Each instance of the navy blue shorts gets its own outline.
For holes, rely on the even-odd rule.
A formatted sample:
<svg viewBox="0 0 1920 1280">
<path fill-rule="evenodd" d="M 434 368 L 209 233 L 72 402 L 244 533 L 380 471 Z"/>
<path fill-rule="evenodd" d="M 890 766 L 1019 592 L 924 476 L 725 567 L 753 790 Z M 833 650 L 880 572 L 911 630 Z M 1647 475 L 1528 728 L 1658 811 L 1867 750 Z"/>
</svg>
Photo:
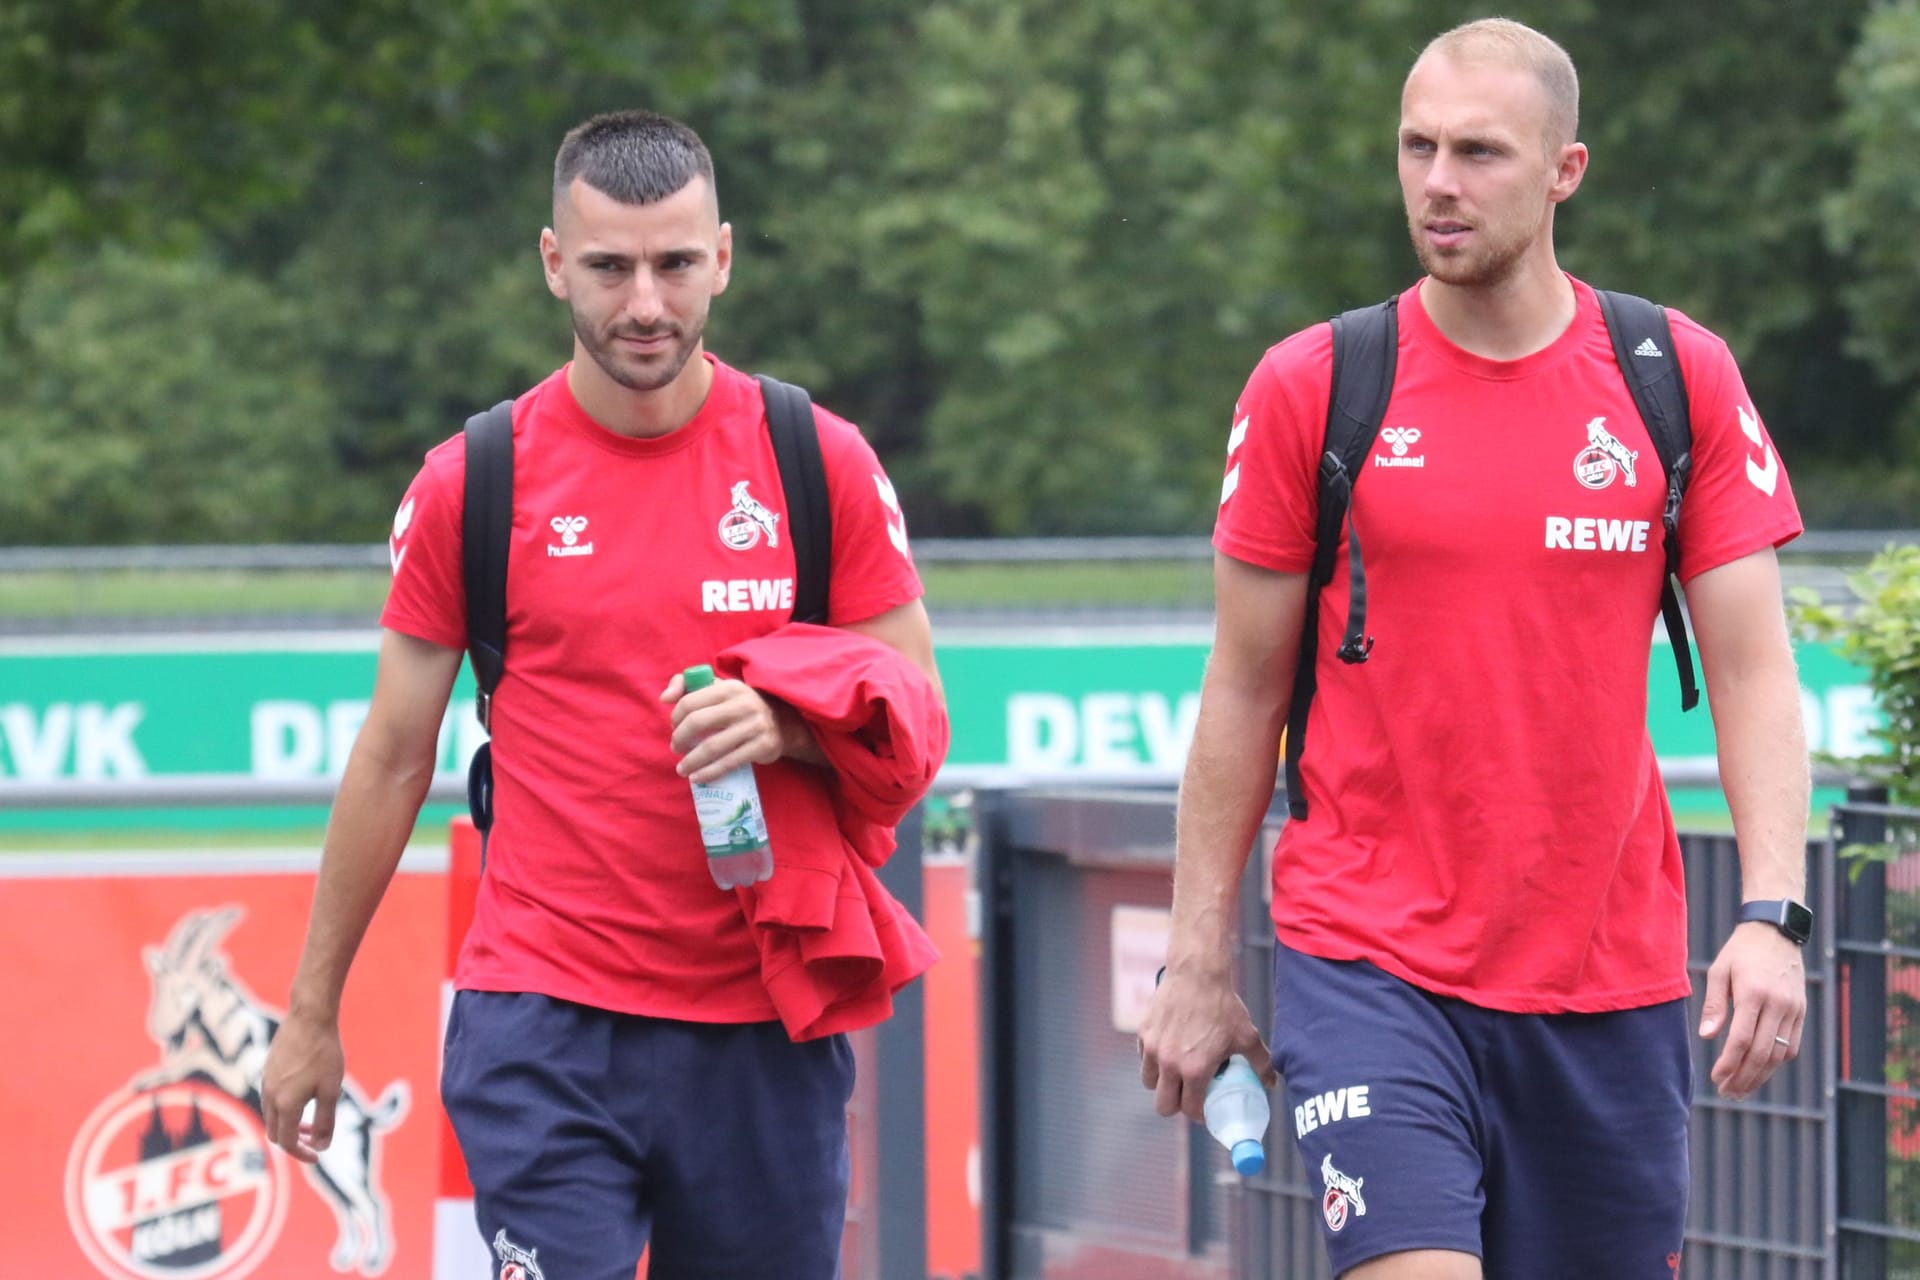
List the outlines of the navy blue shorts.
<svg viewBox="0 0 1920 1280">
<path fill-rule="evenodd" d="M 611 1013 L 538 995 L 464 991 L 456 994 L 448 1025 L 441 1093 L 475 1188 L 476 1217 L 498 1275 L 570 1280 L 630 1280 L 650 1237 L 649 1280 L 742 1280 L 774 1276 L 826 1280 L 837 1276 L 849 1175 L 846 1109 L 855 1078 L 852 1051 L 844 1035 L 793 1044 L 778 1023 L 696 1024 Z"/>
<path fill-rule="evenodd" d="M 1488 1280 L 1590 1275 L 1619 1280 L 1673 1280 L 1682 1248 L 1689 1180 L 1686 1130 L 1693 1077 L 1685 1000 L 1606 1014 L 1525 1015 L 1493 1011 L 1425 992 L 1366 963 L 1325 961 L 1279 946 L 1275 963 L 1274 1066 L 1284 1075 L 1285 1101 L 1274 1122 L 1291 1126 L 1319 1202 L 1323 1233 L 1336 1274 L 1386 1253 L 1441 1248 L 1479 1255 Z"/>
</svg>

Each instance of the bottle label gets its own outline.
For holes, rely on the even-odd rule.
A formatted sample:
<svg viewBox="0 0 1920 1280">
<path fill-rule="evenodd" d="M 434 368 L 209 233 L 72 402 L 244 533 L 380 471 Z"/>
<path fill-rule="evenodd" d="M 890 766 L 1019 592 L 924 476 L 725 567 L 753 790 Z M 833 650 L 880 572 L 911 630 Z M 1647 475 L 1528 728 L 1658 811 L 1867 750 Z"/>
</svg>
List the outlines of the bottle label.
<svg viewBox="0 0 1920 1280">
<path fill-rule="evenodd" d="M 694 806 L 704 848 L 711 858 L 756 851 L 768 846 L 768 835 L 756 787 L 749 767 L 730 774 L 709 785 L 693 785 Z"/>
</svg>

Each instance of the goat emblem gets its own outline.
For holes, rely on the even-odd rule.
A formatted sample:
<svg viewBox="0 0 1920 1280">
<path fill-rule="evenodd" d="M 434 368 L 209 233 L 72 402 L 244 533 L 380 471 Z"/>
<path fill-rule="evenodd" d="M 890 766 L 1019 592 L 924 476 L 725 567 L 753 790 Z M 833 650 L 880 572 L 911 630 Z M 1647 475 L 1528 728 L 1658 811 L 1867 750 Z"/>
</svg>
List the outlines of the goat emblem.
<svg viewBox="0 0 1920 1280">
<path fill-rule="evenodd" d="M 757 544 L 763 532 L 770 547 L 779 547 L 777 527 L 780 516 L 765 506 L 747 492 L 749 480 L 741 480 L 732 486 L 730 492 L 732 506 L 720 522 L 719 535 L 724 545 L 733 550 L 748 550 Z"/>
<path fill-rule="evenodd" d="M 170 1183 L 186 1182 L 189 1152 L 204 1147 L 205 1177 L 190 1218 L 167 1202 L 169 1240 L 192 1231 L 197 1262 L 218 1264 L 223 1255 L 218 1205 L 237 1188 L 273 1190 L 287 1163 L 264 1139 L 259 1085 L 268 1047 L 283 1018 L 235 976 L 218 943 L 243 916 L 240 906 L 188 913 L 177 922 L 163 946 L 143 949 L 152 992 L 145 1031 L 160 1048 L 160 1065 L 135 1077 L 127 1090 L 110 1098 L 96 1117 L 112 1110 L 112 1118 L 76 1146 L 75 1157 L 108 1147 L 107 1139 L 151 1115 L 139 1165 L 129 1171 L 83 1169 L 79 1194 L 95 1239 L 81 1241 L 90 1251 L 106 1246 L 100 1209 L 123 1184 L 128 1189 L 124 1218 L 139 1218 L 152 1229 L 154 1207 L 139 1198 L 158 1175 L 147 1169 L 148 1161 L 165 1159 Z M 393 1081 L 374 1100 L 349 1076 L 337 1101 L 334 1139 L 315 1165 L 301 1165 L 307 1181 L 336 1219 L 338 1237 L 330 1258 L 334 1271 L 371 1277 L 384 1273 L 393 1255 L 390 1204 L 378 1181 L 381 1135 L 399 1123 L 409 1109 L 410 1091 L 405 1081 Z M 121 1268 L 141 1277 L 178 1274 L 181 1257 L 143 1267 L 138 1229 L 130 1253 L 115 1259 Z M 229 1247 L 256 1254 L 272 1245 L 251 1228 Z M 177 1139 L 164 1120 L 189 1105 L 192 1110 Z M 209 1143 L 203 1113 L 229 1136 Z M 244 1258 L 226 1258 L 236 1276 L 253 1267 Z M 211 1280 L 229 1269 L 193 1271 Z M 276 1236 L 282 1204 L 270 1231 Z"/>
</svg>

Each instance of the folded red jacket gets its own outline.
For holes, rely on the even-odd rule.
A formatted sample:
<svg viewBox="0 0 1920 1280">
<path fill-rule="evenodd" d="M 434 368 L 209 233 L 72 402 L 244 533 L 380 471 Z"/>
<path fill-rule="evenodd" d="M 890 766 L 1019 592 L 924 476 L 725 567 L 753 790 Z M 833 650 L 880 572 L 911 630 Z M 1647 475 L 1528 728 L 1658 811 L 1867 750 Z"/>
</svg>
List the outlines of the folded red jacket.
<svg viewBox="0 0 1920 1280">
<path fill-rule="evenodd" d="M 759 785 L 775 867 L 771 880 L 738 890 L 760 952 L 763 982 L 784 1026 L 796 1042 L 869 1026 L 890 1017 L 894 993 L 937 961 L 939 953 L 913 916 L 888 893 L 875 871 L 895 849 L 895 828 L 931 786 L 947 750 L 951 725 L 934 685 L 914 663 L 881 641 L 842 629 L 795 623 L 725 650 L 713 661 L 717 672 L 791 705 L 808 723 L 830 765 L 830 784 L 822 788 L 812 766 L 759 770 Z"/>
</svg>

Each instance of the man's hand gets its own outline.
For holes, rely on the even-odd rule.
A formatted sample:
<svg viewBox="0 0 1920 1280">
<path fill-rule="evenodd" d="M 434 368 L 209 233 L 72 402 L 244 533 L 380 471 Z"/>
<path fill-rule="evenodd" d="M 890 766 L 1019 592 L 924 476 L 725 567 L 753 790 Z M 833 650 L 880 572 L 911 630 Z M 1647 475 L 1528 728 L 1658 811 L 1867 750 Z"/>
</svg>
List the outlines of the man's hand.
<svg viewBox="0 0 1920 1280">
<path fill-rule="evenodd" d="M 1223 1063 L 1234 1053 L 1243 1054 L 1270 1088 L 1278 1081 L 1267 1048 L 1226 973 L 1206 974 L 1170 966 L 1153 997 L 1139 1033 L 1142 1084 L 1155 1092 L 1155 1111 L 1166 1117 L 1179 1112 L 1196 1122 L 1205 1122 L 1203 1109 L 1207 1088 Z"/>
<path fill-rule="evenodd" d="M 782 702 L 768 698 L 739 680 L 722 679 L 705 688 L 687 693 L 683 675 L 676 672 L 659 697 L 673 706 L 671 749 L 681 758 L 676 771 L 696 783 L 711 783 L 741 765 L 772 762 L 789 755 L 818 762 L 822 759 L 803 720 Z"/>
<path fill-rule="evenodd" d="M 291 1012 L 274 1035 L 263 1071 L 260 1088 L 263 1121 L 269 1139 L 298 1160 L 310 1164 L 317 1162 L 333 1136 L 336 1107 L 344 1080 L 344 1058 L 337 1021 L 308 1018 Z M 302 1124 L 300 1119 L 309 1103 L 315 1106 L 313 1122 Z"/>
<path fill-rule="evenodd" d="M 1747 922 L 1736 927 L 1708 972 L 1699 1035 L 1708 1040 L 1726 1030 L 1727 1040 L 1711 1071 L 1711 1079 L 1724 1097 L 1743 1100 L 1763 1085 L 1779 1067 L 1798 1056 L 1806 1011 L 1806 984 L 1801 948 L 1769 924 Z"/>
</svg>

